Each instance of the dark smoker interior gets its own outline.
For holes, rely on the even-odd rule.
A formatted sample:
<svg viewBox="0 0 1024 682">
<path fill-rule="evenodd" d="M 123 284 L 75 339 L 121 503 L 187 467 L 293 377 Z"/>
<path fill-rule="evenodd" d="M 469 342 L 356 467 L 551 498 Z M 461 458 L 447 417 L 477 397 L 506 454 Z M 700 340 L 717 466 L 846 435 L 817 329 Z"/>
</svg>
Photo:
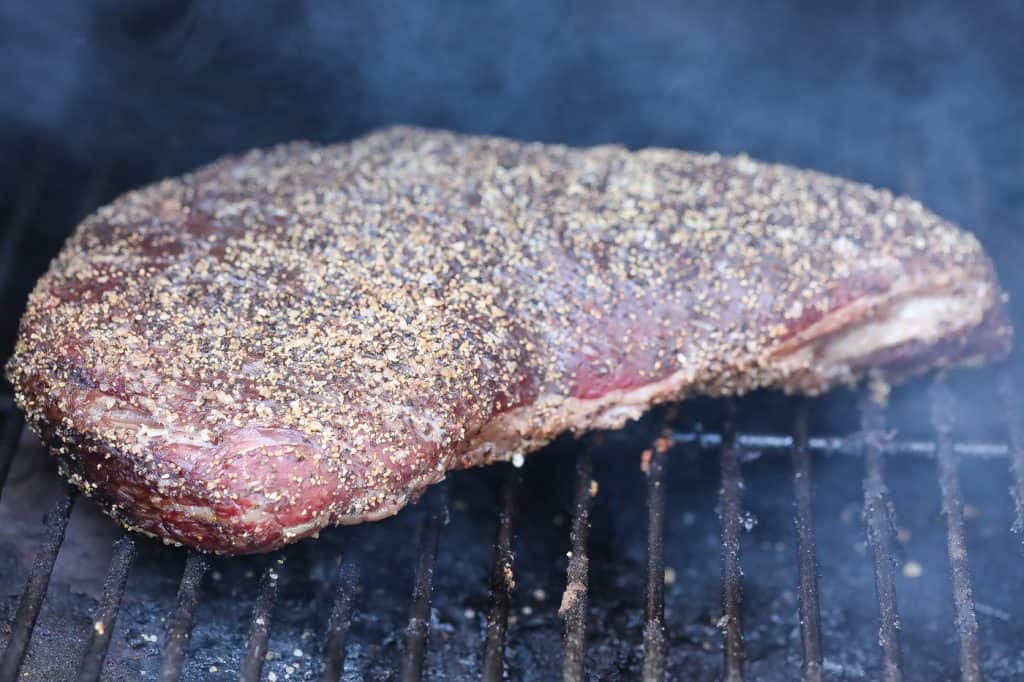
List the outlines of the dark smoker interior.
<svg viewBox="0 0 1024 682">
<path fill-rule="evenodd" d="M 122 533 L 84 498 L 72 499 L 36 440 L 23 432 L 5 387 L 0 407 L 0 679 L 346 679 L 650 679 L 863 680 L 1020 679 L 1024 674 L 1024 579 L 1021 528 L 1024 458 L 1019 355 L 1000 366 L 917 380 L 899 389 L 881 414 L 849 390 L 812 401 L 761 393 L 734 402 L 697 400 L 655 413 L 619 432 L 577 440 L 565 436 L 517 470 L 509 466 L 460 473 L 390 521 L 329 531 L 277 554 L 237 559 L 206 558 Z M 0 350 L 9 355 L 28 291 L 81 217 L 121 193 L 225 155 L 292 139 L 338 142 L 395 122 L 577 145 L 609 143 L 735 153 L 821 170 L 906 193 L 977 234 L 996 264 L 1016 328 L 1024 328 L 1018 300 L 1024 293 L 1024 8 L 1018 3 L 832 3 L 606 2 L 367 3 L 9 0 L 0 5 L 0 276 Z M 674 445 L 641 471 L 642 454 L 666 428 Z M 558 614 L 568 583 L 584 584 L 586 597 Z"/>
</svg>

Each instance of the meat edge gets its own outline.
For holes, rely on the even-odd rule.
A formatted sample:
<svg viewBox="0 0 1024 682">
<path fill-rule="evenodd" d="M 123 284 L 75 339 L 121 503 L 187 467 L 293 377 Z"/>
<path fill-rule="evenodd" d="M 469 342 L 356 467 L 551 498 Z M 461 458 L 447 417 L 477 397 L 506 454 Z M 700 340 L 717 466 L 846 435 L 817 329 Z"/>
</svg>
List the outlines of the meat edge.
<svg viewBox="0 0 1024 682">
<path fill-rule="evenodd" d="M 876 368 L 894 382 L 934 367 L 976 362 L 1006 354 L 1011 338 L 994 281 L 974 282 L 975 289 L 963 290 L 963 273 L 952 273 L 940 281 L 908 282 L 893 287 L 887 295 L 859 300 L 834 311 L 756 360 L 760 365 L 754 374 L 734 367 L 725 372 L 701 374 L 697 368 L 686 368 L 636 389 L 613 391 L 599 398 L 583 399 L 546 395 L 532 404 L 493 417 L 449 457 L 450 468 L 462 468 L 515 458 L 541 448 L 564 430 L 579 434 L 591 429 L 617 429 L 655 404 L 684 399 L 699 392 L 714 395 L 739 394 L 756 388 L 775 387 L 788 391 L 818 394 L 838 384 L 852 384 Z M 88 432 L 59 424 L 76 423 L 74 416 L 60 414 L 42 376 L 34 376 L 35 389 L 19 385 L 19 404 L 25 408 L 23 392 L 41 402 L 29 414 L 29 423 L 58 460 L 61 469 L 73 484 L 95 499 L 115 520 L 139 532 L 213 553 L 235 554 L 271 551 L 293 541 L 316 534 L 329 524 L 352 524 L 389 517 L 445 476 L 431 468 L 409 481 L 399 490 L 389 490 L 373 509 L 350 515 L 332 515 L 326 507 L 301 524 L 283 525 L 272 510 L 257 508 L 218 514 L 212 501 L 204 498 L 203 481 L 188 481 L 188 496 L 153 498 L 158 482 L 139 466 L 136 456 Z M 968 303 L 966 310 L 976 314 L 956 317 L 956 322 L 931 330 L 929 337 L 908 339 L 892 346 L 878 348 L 848 364 L 815 366 L 832 343 L 869 323 L 883 320 L 902 303 L 939 294 Z"/>
<path fill-rule="evenodd" d="M 908 282 L 895 286 L 888 295 L 866 298 L 834 311 L 789 340 L 769 350 L 756 373 L 763 380 L 745 386 L 740 372 L 700 376 L 698 372 L 684 369 L 637 389 L 613 391 L 597 399 L 566 398 L 559 396 L 543 397 L 533 405 L 506 413 L 486 424 L 459 459 L 460 466 L 466 468 L 494 462 L 512 460 L 545 445 L 565 430 L 578 435 L 593 429 L 618 429 L 656 404 L 684 400 L 699 393 L 713 396 L 740 395 L 759 388 L 781 388 L 784 392 L 819 395 L 840 385 L 852 386 L 868 376 L 894 385 L 930 370 L 956 365 L 969 366 L 1006 356 L 1013 335 L 1001 304 L 1001 294 L 994 282 L 978 282 L 976 292 L 958 292 L 961 273 L 954 273 L 939 282 Z M 932 329 L 928 336 L 914 337 L 870 350 L 849 363 L 821 363 L 829 350 L 853 331 L 883 320 L 902 305 L 938 297 L 957 299 L 967 305 L 951 312 L 969 314 L 952 318 L 960 322 Z"/>
</svg>

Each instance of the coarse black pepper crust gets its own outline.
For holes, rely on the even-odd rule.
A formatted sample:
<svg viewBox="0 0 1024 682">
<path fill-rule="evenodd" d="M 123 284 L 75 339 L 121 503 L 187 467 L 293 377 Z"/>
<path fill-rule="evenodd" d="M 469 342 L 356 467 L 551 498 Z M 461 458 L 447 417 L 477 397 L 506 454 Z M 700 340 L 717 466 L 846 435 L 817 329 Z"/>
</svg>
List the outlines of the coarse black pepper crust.
<svg viewBox="0 0 1024 682">
<path fill-rule="evenodd" d="M 899 376 L 932 366 L 991 358 L 1005 353 L 1011 340 L 992 268 L 975 238 L 906 198 L 834 177 L 751 160 L 660 149 L 632 152 L 613 146 L 579 149 L 400 127 L 332 147 L 292 144 L 234 157 L 125 195 L 84 220 L 32 293 L 8 374 L 31 426 L 56 453 L 67 476 L 124 524 L 170 541 L 227 554 L 267 551 L 336 523 L 354 523 L 391 515 L 450 469 L 522 456 L 563 431 L 616 426 L 652 404 L 700 393 L 735 394 L 764 386 L 813 394 L 873 371 Z"/>
</svg>

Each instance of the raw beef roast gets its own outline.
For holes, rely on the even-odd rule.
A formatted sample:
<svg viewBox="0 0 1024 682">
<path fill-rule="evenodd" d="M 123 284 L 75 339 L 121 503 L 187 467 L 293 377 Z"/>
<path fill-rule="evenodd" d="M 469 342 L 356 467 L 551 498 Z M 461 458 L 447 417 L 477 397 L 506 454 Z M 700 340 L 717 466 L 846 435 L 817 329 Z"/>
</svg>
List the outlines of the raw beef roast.
<svg viewBox="0 0 1024 682">
<path fill-rule="evenodd" d="M 894 378 L 939 365 L 979 361 L 1006 353 L 1010 338 L 993 269 L 975 238 L 909 199 L 833 177 L 753 160 L 658 149 L 630 152 L 615 146 L 578 149 L 396 127 L 330 148 L 297 143 L 225 160 L 126 195 L 94 214 L 80 226 L 32 293 L 9 374 L 30 424 L 57 455 L 67 476 L 128 527 L 200 549 L 231 554 L 271 550 L 335 524 L 359 523 L 393 514 L 451 469 L 505 460 L 536 450 L 562 431 L 618 427 L 653 404 L 699 394 L 729 395 L 766 387 L 813 394 L 875 371 Z"/>
</svg>

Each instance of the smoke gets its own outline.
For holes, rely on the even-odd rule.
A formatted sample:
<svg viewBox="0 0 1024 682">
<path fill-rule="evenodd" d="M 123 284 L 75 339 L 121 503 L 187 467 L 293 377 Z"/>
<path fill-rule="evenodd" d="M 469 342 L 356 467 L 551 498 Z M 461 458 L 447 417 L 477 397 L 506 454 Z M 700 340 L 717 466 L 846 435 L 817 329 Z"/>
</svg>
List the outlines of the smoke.
<svg viewBox="0 0 1024 682">
<path fill-rule="evenodd" d="M 102 156 L 155 158 L 177 152 L 192 160 L 292 137 L 319 137 L 349 130 L 359 109 L 359 84 L 344 42 L 328 53 L 320 53 L 308 40 L 311 21 L 303 5 L 229 2 L 190 5 L 186 3 L 94 3 L 60 2 L 50 14 L 31 4 L 7 6 L 2 20 L 11 35 L 1 42 L 0 53 L 15 79 L 0 106 L 5 128 L 19 126 L 59 137 L 67 153 L 78 162 Z"/>
<path fill-rule="evenodd" d="M 1020 185 L 1024 154 L 1024 10 L 1019 3 L 954 4 L 940 3 L 723 3 L 707 0 L 685 3 L 542 0 L 471 3 L 372 2 L 182 2 L 178 0 L 7 0 L 0 4 L 0 60 L 5 76 L 0 96 L 0 215 L 8 214 L 34 159 L 46 148 L 55 160 L 46 186 L 62 188 L 48 199 L 72 203 L 100 161 L 113 168 L 113 189 L 120 191 L 229 153 L 291 139 L 344 140 L 386 123 L 402 122 L 570 144 L 619 143 L 737 152 L 818 169 L 916 194 L 934 209 L 975 229 L 995 253 L 1004 277 L 1016 277 L 1022 248 L 1014 233 L 1024 211 Z M 40 251 L 20 267 L 21 296 L 74 223 L 70 210 L 31 224 Z"/>
<path fill-rule="evenodd" d="M 111 1 L 55 0 L 44 7 L 25 0 L 8 0 L 0 10 L 0 55 L 10 78 L 0 98 L 0 125 L 56 134 L 76 160 L 92 159 L 98 153 L 149 157 L 177 146 L 196 158 L 297 137 L 332 140 L 348 138 L 383 122 L 402 121 L 578 144 L 614 141 L 630 145 L 661 144 L 731 151 L 743 149 L 774 158 L 830 168 L 842 166 L 890 185 L 899 174 L 875 170 L 862 160 L 906 136 L 947 150 L 951 138 L 1021 112 L 1020 103 L 1008 101 L 1011 86 L 1021 87 L 1021 50 L 1011 29 L 1023 17 L 936 5 L 844 8 L 797 3 L 724 9 L 717 3 L 512 2 L 468 3 L 383 3 Z"/>
</svg>

